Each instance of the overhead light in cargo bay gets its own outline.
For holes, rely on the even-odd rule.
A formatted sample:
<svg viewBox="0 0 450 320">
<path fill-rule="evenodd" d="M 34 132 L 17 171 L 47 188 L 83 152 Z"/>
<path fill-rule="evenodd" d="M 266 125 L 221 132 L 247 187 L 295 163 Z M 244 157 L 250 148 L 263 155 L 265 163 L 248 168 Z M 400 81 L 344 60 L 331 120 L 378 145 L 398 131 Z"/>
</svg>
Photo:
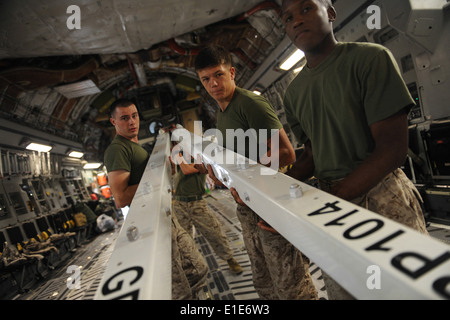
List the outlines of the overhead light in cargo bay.
<svg viewBox="0 0 450 320">
<path fill-rule="evenodd" d="M 86 163 L 83 167 L 83 169 L 97 169 L 103 164 L 101 163 Z"/>
<path fill-rule="evenodd" d="M 67 155 L 70 157 L 76 158 L 80 158 L 83 157 L 84 153 L 77 151 L 72 151 Z"/>
<path fill-rule="evenodd" d="M 293 70 L 293 73 L 297 74 L 298 73 L 304 68 L 304 66 L 300 66 L 302 67 L 299 67 Z"/>
<path fill-rule="evenodd" d="M 253 89 L 253 93 L 255 93 L 257 95 L 262 95 L 263 91 L 264 91 L 264 87 L 262 85 L 258 83 L 258 85 L 257 83 Z"/>
<path fill-rule="evenodd" d="M 52 146 L 35 143 L 29 143 L 26 147 L 27 150 L 29 150 L 41 152 L 49 152 L 52 148 Z"/>
<path fill-rule="evenodd" d="M 279 68 L 286 71 L 290 70 L 294 65 L 295 65 L 305 56 L 303 51 L 302 51 L 298 49 L 293 53 L 285 60 L 283 62 L 280 66 Z"/>
<path fill-rule="evenodd" d="M 95 94 L 101 92 L 100 90 L 92 80 L 86 80 L 78 82 L 60 86 L 53 88 L 57 91 L 64 96 L 69 99 Z"/>
</svg>

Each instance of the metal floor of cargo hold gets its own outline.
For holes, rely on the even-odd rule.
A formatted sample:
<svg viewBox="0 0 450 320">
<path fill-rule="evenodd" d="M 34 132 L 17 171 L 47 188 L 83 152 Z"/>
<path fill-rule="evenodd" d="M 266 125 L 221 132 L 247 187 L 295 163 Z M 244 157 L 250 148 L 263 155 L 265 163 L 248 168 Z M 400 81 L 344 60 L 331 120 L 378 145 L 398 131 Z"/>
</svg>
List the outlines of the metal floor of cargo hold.
<svg viewBox="0 0 450 320">
<path fill-rule="evenodd" d="M 200 295 L 201 300 L 255 300 L 259 298 L 253 286 L 252 275 L 249 259 L 243 242 L 240 223 L 235 213 L 235 203 L 229 190 L 214 190 L 206 198 L 210 207 L 220 222 L 233 250 L 235 258 L 243 268 L 243 272 L 238 275 L 232 273 L 229 269 L 228 264 L 216 255 L 207 241 L 201 234 L 195 232 L 195 241 L 199 249 L 206 259 L 209 269 L 207 284 Z M 60 266 L 51 273 L 47 279 L 42 280 L 35 288 L 14 297 L 15 300 L 93 300 L 109 258 L 114 249 L 114 245 L 119 233 L 123 221 L 119 221 L 118 226 L 115 230 L 98 235 L 90 241 L 81 245 L 73 255 L 65 264 Z M 322 276 L 322 272 L 317 265 L 311 262 L 309 269 L 320 299 L 328 299 Z M 450 226 L 430 223 L 428 230 L 430 235 L 446 243 L 450 243 Z M 79 282 L 73 279 L 77 274 L 77 267 L 79 271 Z"/>
</svg>

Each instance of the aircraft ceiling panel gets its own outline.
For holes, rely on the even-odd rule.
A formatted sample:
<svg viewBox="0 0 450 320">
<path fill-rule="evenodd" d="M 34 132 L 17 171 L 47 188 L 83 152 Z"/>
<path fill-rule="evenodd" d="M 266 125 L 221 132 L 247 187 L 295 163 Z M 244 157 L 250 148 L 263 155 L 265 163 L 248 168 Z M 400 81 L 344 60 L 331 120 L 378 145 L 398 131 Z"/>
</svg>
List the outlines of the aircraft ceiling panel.
<svg viewBox="0 0 450 320">
<path fill-rule="evenodd" d="M 103 54 L 133 52 L 143 49 L 148 49 L 154 44 L 245 12 L 261 2 L 260 0 L 218 0 L 214 1 L 206 0 L 172 0 L 168 1 L 144 0 L 104 0 L 100 1 L 88 0 L 78 2 L 80 22 L 80 29 L 68 29 L 67 21 L 71 22 L 76 12 L 66 9 L 75 2 L 68 0 L 48 0 L 44 1 L 28 0 L 21 1 L 4 1 L 0 3 L 0 58 L 9 58 L 85 54 Z"/>
</svg>

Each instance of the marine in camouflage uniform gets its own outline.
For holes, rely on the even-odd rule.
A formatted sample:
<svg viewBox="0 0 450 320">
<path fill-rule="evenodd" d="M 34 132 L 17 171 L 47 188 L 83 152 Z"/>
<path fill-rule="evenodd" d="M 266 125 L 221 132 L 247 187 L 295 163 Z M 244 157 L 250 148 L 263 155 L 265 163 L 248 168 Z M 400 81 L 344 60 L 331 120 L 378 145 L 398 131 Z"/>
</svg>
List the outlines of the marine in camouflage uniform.
<svg viewBox="0 0 450 320">
<path fill-rule="evenodd" d="M 174 210 L 182 227 L 190 233 L 194 225 L 198 232 L 200 232 L 207 240 L 217 255 L 222 259 L 226 261 L 232 258 L 233 254 L 226 237 L 221 228 L 220 224 L 211 212 L 207 204 L 207 201 L 203 199 L 190 201 L 178 200 L 176 196 L 173 204 Z"/>
<path fill-rule="evenodd" d="M 217 46 L 211 46 L 202 50 L 196 58 L 195 68 L 203 85 L 208 92 L 216 101 L 220 108 L 217 113 L 217 120 L 216 127 L 221 133 L 221 145 L 255 161 L 260 161 L 259 150 L 264 158 L 272 156 L 271 160 L 278 159 L 278 166 L 286 166 L 295 160 L 295 154 L 284 129 L 272 107 L 266 99 L 247 90 L 237 87 L 235 81 L 235 71 L 229 54 L 224 48 Z M 317 293 L 307 268 L 308 262 L 303 260 L 303 255 L 278 233 L 261 229 L 258 224 L 261 220 L 250 208 L 246 207 L 235 191 L 231 189 L 233 195 L 239 204 L 236 212 L 242 226 L 244 242 L 251 262 L 254 286 L 261 299 L 317 299 Z M 228 141 L 227 130 L 238 132 L 242 129 L 244 133 L 253 131 L 260 134 L 260 130 L 267 132 L 276 131 L 277 135 L 269 135 L 260 141 L 259 137 L 250 137 L 240 144 L 236 136 L 234 141 Z M 277 139 L 279 148 L 275 150 L 270 150 L 272 139 Z M 257 155 L 252 155 L 250 150 L 257 146 Z"/>
<path fill-rule="evenodd" d="M 280 300 L 306 299 L 311 300 L 318 299 L 317 291 L 310 276 L 308 258 L 304 259 L 304 255 L 281 235 L 275 230 L 269 231 L 260 227 L 262 220 L 255 212 L 245 205 L 238 204 L 236 213 L 242 227 L 244 241 L 251 263 L 254 287 L 261 299 Z M 269 103 L 262 97 L 242 88 L 236 87 L 232 100 L 224 112 L 218 112 L 217 127 L 224 137 L 223 145 L 227 145 L 226 136 L 226 129 L 242 129 L 246 131 L 254 128 L 258 133 L 260 129 L 277 129 L 282 130 L 282 126 Z M 246 157 L 251 158 L 249 153 L 251 141 L 248 141 L 244 151 Z M 235 152 L 240 152 L 238 144 L 235 140 Z M 259 137 L 253 143 L 260 144 Z"/>
<path fill-rule="evenodd" d="M 388 49 L 376 43 L 338 42 L 333 31 L 333 22 L 336 18 L 336 11 L 331 1 L 310 1 L 308 13 L 304 16 L 301 8 L 304 3 L 300 0 L 282 0 L 282 15 L 287 34 L 295 46 L 305 53 L 307 64 L 293 80 L 285 92 L 284 103 L 287 121 L 299 144 L 304 144 L 304 150 L 288 174 L 299 180 L 304 180 L 312 176 L 318 178 L 322 189 L 338 197 L 356 204 L 421 232 L 427 233 L 418 193 L 414 186 L 399 168 L 405 162 L 408 146 L 408 114 L 415 102 L 411 96 L 394 57 Z M 353 298 L 348 294 L 337 295 L 339 285 L 324 275 L 325 282 L 330 300 Z M 312 36 L 299 37 L 297 27 L 300 22 L 308 24 L 308 31 Z"/>
<path fill-rule="evenodd" d="M 180 224 L 188 233 L 192 234 L 193 226 L 205 237 L 215 252 L 219 257 L 227 262 L 232 272 L 238 274 L 243 272 L 242 268 L 234 258 L 228 241 L 217 219 L 209 208 L 206 201 L 203 197 L 206 191 L 206 169 L 202 166 L 189 164 L 179 154 L 178 158 L 179 168 L 176 178 L 177 182 L 175 192 L 173 204 L 173 208 Z"/>
<path fill-rule="evenodd" d="M 203 257 L 197 248 L 191 236 L 180 225 L 175 215 L 172 215 L 172 300 L 188 300 L 197 299 L 200 291 L 206 284 L 206 280 L 208 268 Z"/>
<path fill-rule="evenodd" d="M 148 152 L 139 145 L 137 135 L 139 131 L 139 117 L 136 106 L 130 101 L 124 100 L 118 100 L 111 105 L 110 111 L 111 121 L 116 130 L 116 136 L 105 152 L 104 162 L 108 172 L 109 183 L 117 205 L 123 207 L 130 205 L 145 169 L 149 158 Z M 204 286 L 208 270 L 206 262 L 196 247 L 194 241 L 179 224 L 174 215 L 172 217 L 172 299 L 195 299 L 200 288 Z M 127 179 L 121 178 L 125 174 Z"/>
<path fill-rule="evenodd" d="M 261 219 L 255 212 L 248 207 L 238 204 L 237 209 L 237 215 L 241 223 L 244 241 L 252 266 L 254 287 L 261 299 L 272 300 L 317 300 L 318 296 L 309 271 L 309 259 L 301 254 L 301 252 L 283 237 L 275 231 L 271 231 L 264 229 L 259 226 Z"/>
</svg>

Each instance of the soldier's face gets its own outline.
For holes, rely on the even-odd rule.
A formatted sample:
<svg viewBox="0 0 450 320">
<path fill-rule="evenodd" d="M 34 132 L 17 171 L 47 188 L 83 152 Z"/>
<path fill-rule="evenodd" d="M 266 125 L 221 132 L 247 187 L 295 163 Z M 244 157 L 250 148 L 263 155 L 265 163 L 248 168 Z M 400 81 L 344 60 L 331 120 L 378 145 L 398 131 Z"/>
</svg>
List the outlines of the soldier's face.
<svg viewBox="0 0 450 320">
<path fill-rule="evenodd" d="M 219 102 L 230 100 L 234 92 L 235 86 L 235 70 L 233 67 L 223 64 L 220 65 L 203 69 L 198 71 L 198 75 L 203 85 L 212 98 Z"/>
<path fill-rule="evenodd" d="M 327 36 L 332 33 L 332 26 L 331 22 L 335 20 L 336 14 L 334 8 L 328 7 L 320 0 L 284 0 L 282 6 L 282 20 L 285 25 L 287 34 L 295 46 L 305 52 L 310 52 L 318 48 Z"/>
<path fill-rule="evenodd" d="M 110 119 L 111 123 L 116 127 L 116 133 L 128 139 L 132 140 L 137 139 L 138 134 L 139 130 L 139 115 L 136 107 L 134 104 L 127 107 L 117 107 L 113 115 Z"/>
</svg>

